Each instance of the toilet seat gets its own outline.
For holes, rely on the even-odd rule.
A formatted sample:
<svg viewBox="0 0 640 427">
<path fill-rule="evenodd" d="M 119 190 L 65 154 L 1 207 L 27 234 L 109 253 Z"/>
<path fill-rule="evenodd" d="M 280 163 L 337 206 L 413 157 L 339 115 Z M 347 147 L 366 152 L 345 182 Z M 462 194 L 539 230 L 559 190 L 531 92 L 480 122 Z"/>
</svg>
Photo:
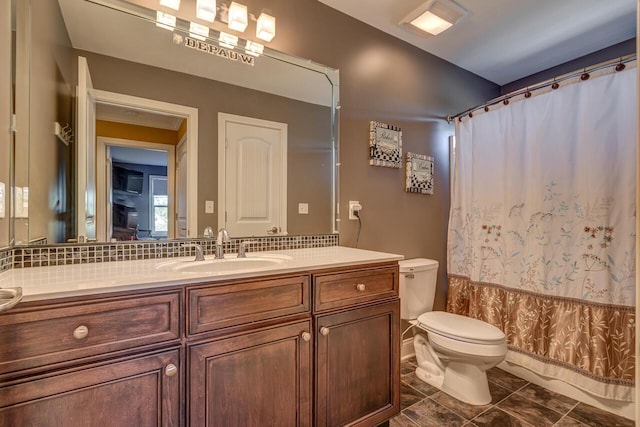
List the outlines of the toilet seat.
<svg viewBox="0 0 640 427">
<path fill-rule="evenodd" d="M 418 324 L 417 326 L 429 332 L 450 340 L 469 344 L 484 345 L 499 345 L 505 343 L 505 335 L 500 329 L 483 321 L 476 319 L 451 313 L 439 311 L 425 312 L 417 318 Z"/>
<path fill-rule="evenodd" d="M 461 359 L 472 357 L 477 359 L 481 357 L 496 358 L 494 357 L 504 358 L 507 352 L 507 347 L 504 341 L 499 344 L 482 344 L 460 341 L 437 333 L 432 331 L 427 331 L 428 339 L 436 353 L 440 353 L 449 357 L 456 358 L 457 355 Z"/>
</svg>

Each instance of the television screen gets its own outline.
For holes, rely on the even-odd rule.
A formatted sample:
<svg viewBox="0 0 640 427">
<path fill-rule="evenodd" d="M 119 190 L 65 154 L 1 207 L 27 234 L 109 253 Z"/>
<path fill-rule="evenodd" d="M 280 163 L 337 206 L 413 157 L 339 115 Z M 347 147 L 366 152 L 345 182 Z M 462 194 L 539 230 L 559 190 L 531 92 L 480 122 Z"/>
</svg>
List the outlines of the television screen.
<svg viewBox="0 0 640 427">
<path fill-rule="evenodd" d="M 132 170 L 117 166 L 114 166 L 112 176 L 112 185 L 114 190 L 116 190 L 139 195 L 143 193 L 144 176 L 143 172 Z"/>
</svg>

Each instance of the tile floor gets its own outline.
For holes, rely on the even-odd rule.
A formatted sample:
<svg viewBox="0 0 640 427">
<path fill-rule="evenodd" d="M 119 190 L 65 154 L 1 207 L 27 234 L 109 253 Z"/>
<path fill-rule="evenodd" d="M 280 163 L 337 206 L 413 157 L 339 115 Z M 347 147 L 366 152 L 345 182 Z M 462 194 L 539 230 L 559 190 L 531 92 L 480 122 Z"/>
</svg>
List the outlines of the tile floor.
<svg viewBox="0 0 640 427">
<path fill-rule="evenodd" d="M 490 405 L 472 406 L 457 400 L 418 379 L 415 374 L 415 357 L 401 363 L 401 412 L 390 421 L 390 427 L 453 427 L 457 426 L 474 427 L 490 427 L 551 426 L 568 427 L 589 426 L 594 427 L 635 426 L 632 421 L 555 393 L 521 379 L 497 368 L 488 371 L 489 385 L 493 399 Z"/>
</svg>

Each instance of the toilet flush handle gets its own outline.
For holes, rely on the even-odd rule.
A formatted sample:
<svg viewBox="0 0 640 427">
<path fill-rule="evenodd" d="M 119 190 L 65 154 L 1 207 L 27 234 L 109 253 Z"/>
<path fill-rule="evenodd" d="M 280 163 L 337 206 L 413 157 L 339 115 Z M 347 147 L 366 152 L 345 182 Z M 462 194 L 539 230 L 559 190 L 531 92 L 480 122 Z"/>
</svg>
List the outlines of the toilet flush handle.
<svg viewBox="0 0 640 427">
<path fill-rule="evenodd" d="M 410 279 L 414 279 L 415 277 L 416 276 L 412 273 L 408 273 L 410 274 L 405 274 L 405 278 Z"/>
</svg>

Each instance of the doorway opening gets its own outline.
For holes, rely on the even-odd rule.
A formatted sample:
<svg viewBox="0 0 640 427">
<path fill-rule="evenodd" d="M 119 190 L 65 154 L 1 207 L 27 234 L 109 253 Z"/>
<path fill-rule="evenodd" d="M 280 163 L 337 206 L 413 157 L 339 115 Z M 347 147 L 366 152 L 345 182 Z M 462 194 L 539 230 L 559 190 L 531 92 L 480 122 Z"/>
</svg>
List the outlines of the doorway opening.
<svg viewBox="0 0 640 427">
<path fill-rule="evenodd" d="M 78 57 L 77 154 L 77 203 L 78 207 L 77 228 L 78 237 L 83 236 L 101 241 L 116 239 L 132 240 L 146 238 L 165 238 L 197 237 L 197 154 L 198 112 L 196 108 L 106 91 L 93 88 L 87 61 L 84 57 Z M 163 226 L 140 228 L 140 217 L 136 225 L 126 203 L 118 212 L 114 211 L 114 195 L 112 186 L 114 173 L 110 151 L 111 146 L 126 147 L 167 152 L 166 193 L 166 202 L 163 206 L 159 196 L 155 212 L 167 212 L 166 232 L 159 229 Z M 132 186 L 129 190 L 135 190 L 140 180 L 140 173 L 123 172 L 117 177 L 126 180 L 124 193 L 128 191 L 126 185 L 130 180 Z M 124 228 L 136 228 L 122 235 L 114 235 L 114 217 L 116 213 L 120 215 L 117 219 Z M 149 187 L 149 179 L 142 174 L 143 187 Z M 157 181 L 156 190 L 161 192 L 162 184 Z M 176 148 L 180 149 L 180 156 L 176 160 Z M 149 230 L 144 234 L 138 230 Z"/>
</svg>

